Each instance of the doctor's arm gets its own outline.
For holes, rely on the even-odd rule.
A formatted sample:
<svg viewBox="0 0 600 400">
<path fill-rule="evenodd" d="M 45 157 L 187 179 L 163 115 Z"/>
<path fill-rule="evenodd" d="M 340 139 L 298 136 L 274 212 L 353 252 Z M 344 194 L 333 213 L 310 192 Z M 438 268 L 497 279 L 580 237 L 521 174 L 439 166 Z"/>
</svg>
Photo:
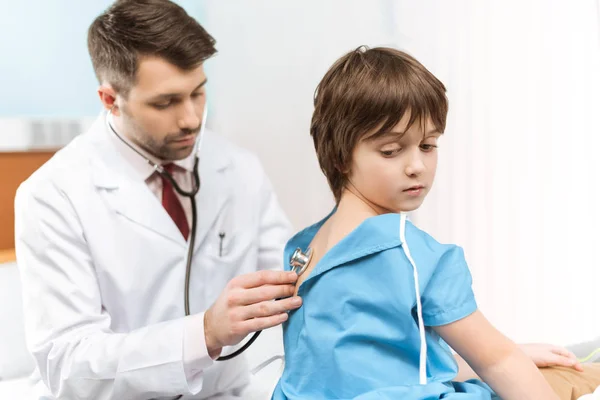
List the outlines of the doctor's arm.
<svg viewBox="0 0 600 400">
<path fill-rule="evenodd" d="M 453 348 L 460 354 L 480 377 L 502 398 L 507 400 L 516 399 L 559 399 L 552 390 L 532 361 L 511 341 L 503 335 L 490 324 L 479 311 L 475 312 L 466 317 L 446 325 L 434 327 L 437 333 Z"/>
<path fill-rule="evenodd" d="M 15 202 L 15 226 L 17 259 L 22 278 L 27 342 L 43 380 L 53 396 L 58 398 L 129 399 L 146 399 L 155 397 L 198 393 L 202 386 L 202 369 L 211 365 L 213 361 L 207 356 L 196 365 L 198 369 L 193 376 L 186 376 L 183 363 L 183 341 L 186 318 L 181 318 L 144 327 L 128 332 L 112 332 L 111 317 L 103 307 L 96 274 L 83 229 L 67 196 L 50 182 L 36 182 L 38 186 L 33 193 L 31 186 L 20 187 Z M 111 238 L 107 238 L 107 251 L 111 251 L 109 245 Z"/>
</svg>

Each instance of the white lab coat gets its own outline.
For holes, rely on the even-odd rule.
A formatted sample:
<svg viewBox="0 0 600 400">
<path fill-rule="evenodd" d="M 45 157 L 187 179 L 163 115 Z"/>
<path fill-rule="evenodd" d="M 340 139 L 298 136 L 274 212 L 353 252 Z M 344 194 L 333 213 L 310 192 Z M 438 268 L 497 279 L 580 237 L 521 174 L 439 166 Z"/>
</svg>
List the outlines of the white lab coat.
<svg viewBox="0 0 600 400">
<path fill-rule="evenodd" d="M 22 274 L 27 340 L 45 389 L 55 397 L 70 399 L 142 399 L 172 397 L 181 393 L 188 398 L 209 398 L 219 393 L 230 393 L 247 382 L 248 368 L 243 356 L 227 362 L 215 362 L 188 382 L 183 368 L 184 288 L 186 242 L 156 197 L 125 161 L 110 140 L 103 113 L 88 132 L 75 139 L 21 185 L 15 199 L 17 261 Z M 256 157 L 206 130 L 200 153 L 201 189 L 196 198 L 199 219 L 191 278 L 190 305 L 192 314 L 201 313 L 211 305 L 225 286 L 234 276 L 262 269 L 281 269 L 283 247 L 290 234 L 290 226 L 280 207 L 267 177 Z M 220 232 L 226 233 L 221 245 Z"/>
</svg>

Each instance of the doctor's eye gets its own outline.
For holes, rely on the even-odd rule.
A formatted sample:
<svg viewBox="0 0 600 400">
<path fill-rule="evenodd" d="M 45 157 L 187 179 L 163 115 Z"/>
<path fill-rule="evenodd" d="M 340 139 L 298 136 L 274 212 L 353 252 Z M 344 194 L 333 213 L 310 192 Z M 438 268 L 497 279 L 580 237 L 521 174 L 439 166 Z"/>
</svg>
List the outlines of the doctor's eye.
<svg viewBox="0 0 600 400">
<path fill-rule="evenodd" d="M 164 100 L 155 103 L 151 103 L 151 106 L 158 110 L 163 110 L 168 108 L 181 102 L 182 100 L 181 98 L 177 97 L 171 97 L 173 98 L 168 98 Z"/>
<path fill-rule="evenodd" d="M 173 102 L 171 101 L 164 103 L 158 103 L 152 104 L 153 107 L 159 110 L 163 110 L 167 108 L 173 104 Z"/>
</svg>

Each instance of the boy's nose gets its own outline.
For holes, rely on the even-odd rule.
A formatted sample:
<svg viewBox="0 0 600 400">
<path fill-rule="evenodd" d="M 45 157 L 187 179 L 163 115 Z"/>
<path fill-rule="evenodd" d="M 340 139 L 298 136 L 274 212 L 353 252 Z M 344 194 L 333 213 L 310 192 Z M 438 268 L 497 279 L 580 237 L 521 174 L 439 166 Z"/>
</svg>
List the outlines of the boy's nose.
<svg viewBox="0 0 600 400">
<path fill-rule="evenodd" d="M 409 162 L 405 167 L 405 171 L 406 175 L 411 176 L 417 176 L 421 174 L 425 168 L 425 166 L 423 160 L 418 156 L 413 156 L 409 161 Z"/>
</svg>

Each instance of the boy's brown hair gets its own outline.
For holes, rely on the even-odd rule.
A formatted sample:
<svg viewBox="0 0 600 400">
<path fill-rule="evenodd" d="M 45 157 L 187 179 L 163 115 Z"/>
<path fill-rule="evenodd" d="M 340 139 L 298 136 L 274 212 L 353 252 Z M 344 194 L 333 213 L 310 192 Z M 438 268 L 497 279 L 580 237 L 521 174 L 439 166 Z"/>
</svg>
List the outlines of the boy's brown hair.
<svg viewBox="0 0 600 400">
<path fill-rule="evenodd" d="M 140 58 L 146 56 L 155 56 L 163 59 L 183 70 L 192 70 L 216 53 L 215 41 L 194 18 L 190 17 L 182 7 L 168 0 L 117 0 L 113 5 L 95 19 L 88 31 L 88 48 L 95 73 L 100 83 L 106 82 L 112 85 L 115 90 L 126 97 L 134 83 Z"/>
<path fill-rule="evenodd" d="M 337 203 L 347 182 L 347 172 L 350 166 L 352 153 L 357 143 L 372 131 L 368 139 L 374 139 L 387 132 L 397 124 L 407 112 L 411 113 L 408 127 L 418 121 L 424 128 L 426 119 L 430 119 L 440 133 L 444 132 L 448 107 L 445 86 L 418 61 L 404 52 L 395 49 L 380 47 L 371 49 L 362 46 L 338 59 L 327 72 L 317 87 L 314 99 L 314 110 L 310 130 L 320 166 L 326 177 Z"/>
</svg>

